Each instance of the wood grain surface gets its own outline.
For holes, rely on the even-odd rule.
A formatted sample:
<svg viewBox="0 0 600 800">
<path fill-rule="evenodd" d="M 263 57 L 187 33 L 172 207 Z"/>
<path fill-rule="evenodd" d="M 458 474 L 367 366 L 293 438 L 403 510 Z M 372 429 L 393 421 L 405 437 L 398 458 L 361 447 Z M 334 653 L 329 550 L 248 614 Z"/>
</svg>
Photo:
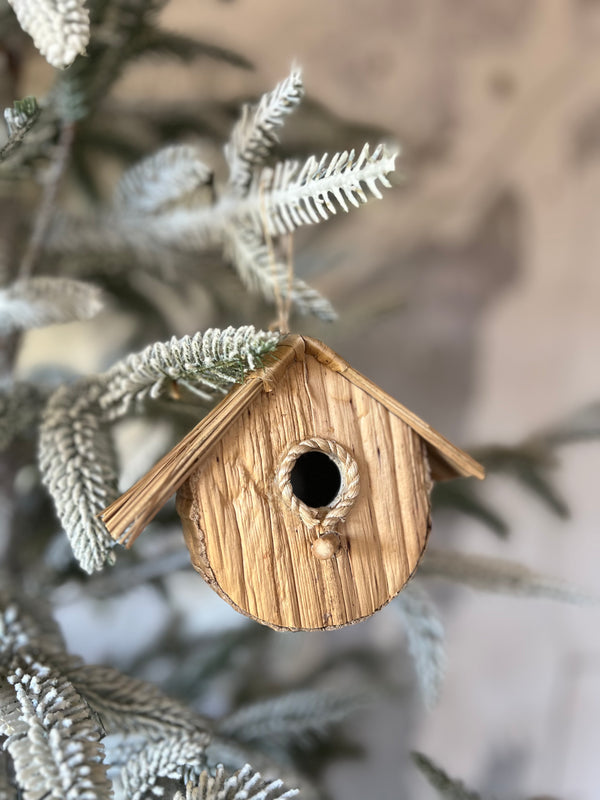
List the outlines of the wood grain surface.
<svg viewBox="0 0 600 800">
<path fill-rule="evenodd" d="M 400 591 L 416 567 L 424 549 L 430 525 L 429 512 L 430 478 L 426 445 L 417 433 L 362 388 L 307 351 L 300 360 L 290 361 L 271 389 L 258 395 L 229 426 L 179 492 L 177 506 L 183 522 L 185 538 L 195 567 L 216 591 L 240 611 L 275 628 L 311 630 L 343 626 L 372 615 Z M 274 480 L 281 462 L 292 445 L 312 436 L 330 437 L 350 452 L 359 466 L 361 484 L 359 494 L 345 521 L 336 528 L 342 545 L 331 558 L 319 559 L 311 549 L 316 536 L 284 502 Z"/>
</svg>

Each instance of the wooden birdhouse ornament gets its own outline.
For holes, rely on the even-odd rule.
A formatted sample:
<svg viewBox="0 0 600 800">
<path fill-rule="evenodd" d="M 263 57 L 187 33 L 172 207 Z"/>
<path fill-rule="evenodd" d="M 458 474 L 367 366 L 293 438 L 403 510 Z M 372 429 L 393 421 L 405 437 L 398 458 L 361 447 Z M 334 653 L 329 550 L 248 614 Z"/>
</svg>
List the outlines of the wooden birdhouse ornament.
<svg viewBox="0 0 600 800">
<path fill-rule="evenodd" d="M 240 612 L 278 630 L 311 630 L 337 628 L 367 618 L 397 595 L 413 574 L 424 551 L 430 527 L 430 493 L 432 481 L 464 476 L 484 477 L 483 467 L 353 368 L 327 346 L 309 337 L 289 334 L 263 366 L 230 392 L 153 470 L 101 514 L 112 536 L 128 546 L 174 492 L 193 566 L 216 592 Z"/>
</svg>

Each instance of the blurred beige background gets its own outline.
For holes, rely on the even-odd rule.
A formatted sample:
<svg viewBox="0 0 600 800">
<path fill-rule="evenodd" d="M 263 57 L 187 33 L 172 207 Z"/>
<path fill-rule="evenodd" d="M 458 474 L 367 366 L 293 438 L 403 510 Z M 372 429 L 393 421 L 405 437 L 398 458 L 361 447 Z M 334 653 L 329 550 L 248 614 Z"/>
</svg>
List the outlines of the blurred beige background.
<svg viewBox="0 0 600 800">
<path fill-rule="evenodd" d="M 322 252 L 326 271 L 313 262 L 314 280 L 342 312 L 340 322 L 328 330 L 310 322 L 303 329 L 321 336 L 383 387 L 460 444 L 511 443 L 600 396 L 600 269 L 600 2 L 594 0 L 308 0 L 294 4 L 272 0 L 172 0 L 164 13 L 165 23 L 244 54 L 257 68 L 246 74 L 225 66 L 178 67 L 168 85 L 160 84 L 162 65 L 132 72 L 118 88 L 153 101 L 158 94 L 183 101 L 263 92 L 286 74 L 293 59 L 303 67 L 307 94 L 343 117 L 386 129 L 403 145 L 403 184 L 378 202 L 327 228 L 308 252 L 315 263 Z M 425 800 L 435 797 L 419 775 L 404 775 L 406 748 L 419 748 L 471 785 L 492 790 L 501 798 L 548 793 L 567 800 L 596 800 L 600 795 L 600 618 L 597 610 L 568 608 L 545 602 L 486 596 L 459 591 L 445 610 L 449 659 L 448 676 L 440 704 L 432 713 L 387 705 L 355 726 L 371 743 L 369 763 L 342 763 L 330 777 L 335 797 Z M 490 479 L 485 492 L 513 525 L 509 542 L 500 542 L 478 524 L 463 521 L 448 534 L 459 549 L 514 558 L 597 593 L 600 558 L 597 488 L 600 452 L 596 443 L 565 448 L 557 479 L 574 512 L 571 521 L 560 522 L 508 480 Z M 378 643 L 388 629 L 373 620 L 361 635 Z M 431 543 L 440 543 L 435 523 Z M 366 320 L 365 307 L 379 310 Z"/>
<path fill-rule="evenodd" d="M 397 0 L 284 3 L 251 0 L 221 3 L 172 1 L 165 16 L 170 24 L 232 47 L 256 63 L 255 75 L 215 69 L 214 82 L 195 86 L 192 70 L 181 70 L 177 94 L 239 92 L 241 85 L 259 93 L 284 75 L 294 58 L 302 65 L 308 94 L 344 117 L 386 128 L 405 146 L 403 187 L 325 234 L 338 257 L 336 267 L 315 280 L 341 309 L 358 315 L 356 297 L 392 297 L 391 311 L 367 326 L 343 318 L 339 331 L 322 334 L 392 393 L 460 443 L 492 441 L 512 442 L 600 395 L 600 268 L 600 3 L 593 0 Z M 416 746 L 476 787 L 491 786 L 499 797 L 546 792 L 568 800 L 593 800 L 600 796 L 600 630 L 598 613 L 541 602 L 482 596 L 464 591 L 448 614 L 449 675 L 439 707 L 418 721 Z M 475 524 L 460 525 L 457 547 L 514 558 L 597 591 L 600 562 L 597 491 L 600 453 L 596 444 L 566 449 L 559 479 L 574 512 L 570 523 L 559 522 L 507 480 L 491 480 L 487 490 L 514 526 L 507 546 Z M 367 723 L 377 745 L 370 765 L 344 765 L 335 771 L 339 797 L 399 798 L 394 782 L 405 723 L 398 708 Z M 433 796 L 417 777 L 410 797 Z"/>
</svg>

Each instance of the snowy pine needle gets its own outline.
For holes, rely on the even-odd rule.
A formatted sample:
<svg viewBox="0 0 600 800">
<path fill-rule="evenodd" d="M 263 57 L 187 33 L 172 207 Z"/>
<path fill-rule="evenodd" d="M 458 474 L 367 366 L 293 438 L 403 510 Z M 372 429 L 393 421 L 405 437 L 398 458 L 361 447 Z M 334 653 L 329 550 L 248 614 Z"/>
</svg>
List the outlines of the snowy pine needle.
<svg viewBox="0 0 600 800">
<path fill-rule="evenodd" d="M 204 765 L 205 738 L 181 732 L 173 735 L 163 735 L 158 740 L 145 741 L 138 751 L 130 757 L 121 771 L 120 780 L 124 796 L 129 800 L 141 800 L 149 794 L 163 794 L 158 784 L 165 779 L 173 779 L 185 782 L 193 775 L 198 775 Z"/>
<path fill-rule="evenodd" d="M 247 372 L 255 369 L 261 365 L 263 357 L 273 350 L 279 342 L 279 334 L 263 331 L 256 331 L 253 326 L 244 326 L 239 328 L 209 329 L 203 333 L 154 344 L 118 363 L 106 373 L 106 387 L 102 394 L 101 405 L 111 417 L 123 415 L 133 404 L 148 398 L 154 399 L 162 395 L 177 381 L 189 383 L 208 400 L 228 390 L 234 383 L 242 381 Z"/>
<path fill-rule="evenodd" d="M 269 741 L 279 746 L 289 746 L 293 743 L 302 744 L 327 730 L 332 725 L 368 703 L 369 694 L 354 687 L 352 691 L 331 689 L 294 691 L 278 697 L 253 703 L 234 712 L 219 723 L 217 730 L 218 734 L 246 743 L 260 742 L 264 743 Z"/>
<path fill-rule="evenodd" d="M 295 67 L 288 76 L 276 86 L 274 90 L 264 95 L 256 106 L 244 105 L 240 119 L 233 128 L 229 141 L 225 146 L 225 154 L 230 170 L 229 184 L 242 195 L 246 192 L 251 181 L 254 169 L 265 161 L 278 141 L 277 131 L 283 126 L 286 116 L 293 112 L 300 104 L 304 93 L 301 71 Z"/>
<path fill-rule="evenodd" d="M 32 38 L 36 47 L 51 65 L 58 68 L 64 68 L 73 62 L 77 55 L 85 52 L 90 37 L 89 14 L 83 0 L 9 0 L 21 26 Z"/>
<path fill-rule="evenodd" d="M 217 766 L 213 776 L 207 770 L 203 770 L 196 781 L 188 781 L 185 792 L 177 791 L 172 800 L 290 800 L 299 794 L 298 789 L 286 789 L 282 781 L 278 779 L 270 781 L 265 779 L 248 764 L 229 777 L 221 764 Z"/>
<path fill-rule="evenodd" d="M 40 432 L 39 461 L 43 481 L 54 501 L 58 515 L 71 544 L 75 556 L 84 571 L 91 573 L 114 561 L 114 543 L 103 523 L 96 515 L 118 496 L 118 472 L 110 424 L 138 406 L 144 399 L 161 397 L 177 381 L 209 400 L 242 381 L 248 372 L 260 366 L 263 358 L 277 346 L 280 336 L 276 333 L 255 330 L 252 325 L 238 328 L 210 329 L 203 333 L 154 344 L 116 364 L 104 374 L 84 379 L 72 385 L 60 387 L 50 398 L 43 413 Z"/>
<path fill-rule="evenodd" d="M 63 278 L 47 277 L 34 277 L 19 281 L 4 289 L 0 289 L 0 335 L 6 335 L 17 330 L 23 330 L 76 320 L 88 319 L 96 315 L 102 308 L 102 293 L 97 287 L 81 281 Z"/>
<path fill-rule="evenodd" d="M 7 686 L 0 693 L 2 712 L 0 716 L 0 735 L 7 737 L 5 747 L 12 759 L 17 781 L 23 792 L 24 800 L 38 800 L 43 797 L 53 800 L 104 800 L 112 797 L 112 790 L 103 761 L 104 751 L 100 741 L 102 731 L 87 705 L 70 683 L 54 670 L 30 657 L 16 658 L 6 677 Z"/>
<path fill-rule="evenodd" d="M 335 316 L 330 304 L 302 281 L 294 280 L 288 292 L 288 268 L 277 262 L 266 239 L 288 234 L 303 225 L 320 223 L 340 211 L 359 206 L 371 197 L 382 198 L 381 187 L 390 187 L 388 176 L 395 168 L 396 151 L 380 144 L 372 151 L 367 143 L 357 155 L 354 150 L 316 158 L 312 156 L 304 162 L 286 161 L 265 167 L 265 161 L 271 154 L 284 119 L 300 104 L 303 93 L 301 73 L 294 71 L 272 91 L 265 95 L 256 107 L 245 106 L 224 150 L 230 176 L 224 185 L 216 185 L 208 203 L 206 192 L 195 191 L 210 180 L 210 170 L 201 163 L 194 148 L 185 146 L 167 148 L 132 168 L 124 177 L 115 194 L 113 213 L 105 223 L 113 237 L 118 232 L 126 246 L 136 249 L 147 247 L 148 240 L 162 246 L 192 252 L 220 247 L 236 269 L 245 285 L 271 302 L 278 296 L 290 295 L 293 304 L 300 313 L 312 313 L 326 320 Z"/>
<path fill-rule="evenodd" d="M 369 145 L 365 144 L 357 157 L 355 151 L 336 153 L 330 159 L 327 154 L 318 159 L 312 155 L 302 166 L 298 161 L 281 161 L 273 168 L 267 167 L 258 175 L 248 194 L 248 213 L 254 214 L 257 227 L 266 219 L 270 235 L 282 235 L 306 224 L 317 224 L 337 213 L 338 209 L 348 212 L 350 205 L 357 208 L 369 199 L 364 187 L 376 198 L 381 199 L 382 195 L 378 183 L 384 187 L 392 186 L 386 176 L 395 169 L 396 152 L 381 143 L 371 155 Z"/>
<path fill-rule="evenodd" d="M 6 125 L 9 138 L 7 142 L 0 148 L 0 164 L 19 148 L 28 133 L 39 118 L 40 114 L 40 110 L 36 98 L 31 95 L 20 100 L 14 101 L 13 106 L 4 109 L 4 118 Z"/>
<path fill-rule="evenodd" d="M 17 783 L 25 800 L 103 800 L 112 796 L 112 788 L 108 780 L 106 763 L 117 769 L 125 763 L 132 797 L 138 785 L 154 786 L 160 778 L 171 774 L 180 780 L 199 773 L 205 760 L 204 753 L 210 738 L 206 720 L 177 701 L 166 696 L 151 684 L 125 676 L 112 668 L 89 666 L 66 652 L 60 632 L 48 613 L 46 605 L 13 594 L 5 580 L 0 592 L 0 740 L 4 737 L 4 749 L 10 756 Z M 100 740 L 106 733 L 111 735 L 106 757 Z M 3 776 L 0 771 L 0 799 L 9 796 L 1 794 Z"/>
<path fill-rule="evenodd" d="M 0 663 L 4 668 L 16 654 L 30 650 L 54 656 L 64 652 L 64 642 L 61 632 L 45 606 L 35 604 L 30 600 L 19 595 L 12 590 L 9 580 L 3 575 L 0 590 Z"/>
<path fill-rule="evenodd" d="M 125 675 L 110 667 L 76 664 L 65 672 L 68 678 L 100 717 L 107 734 L 141 736 L 149 740 L 159 739 L 168 734 L 174 735 L 185 734 L 206 745 L 209 740 L 208 725 L 205 719 L 176 700 L 165 695 L 152 684 Z"/>
<path fill-rule="evenodd" d="M 331 321 L 336 319 L 337 315 L 330 302 L 301 279 L 294 277 L 289 287 L 288 266 L 276 257 L 274 262 L 262 235 L 251 225 L 240 223 L 227 226 L 224 230 L 224 253 L 236 266 L 240 279 L 248 289 L 272 301 L 279 295 L 285 302 L 290 296 L 294 306 L 299 313 L 304 314 L 312 313 L 322 320 Z"/>
<path fill-rule="evenodd" d="M 35 96 L 29 96 L 19 100 L 15 101 L 12 107 L 5 108 L 4 113 L 4 117 L 9 137 L 15 137 L 29 127 L 39 113 L 39 108 Z"/>
<path fill-rule="evenodd" d="M 198 149 L 189 145 L 172 145 L 164 148 L 136 165 L 125 173 L 117 187 L 114 201 L 116 206 L 141 213 L 152 214 L 167 210 L 170 204 L 194 200 L 194 192 L 212 182 L 212 171 L 200 158 Z"/>
<path fill-rule="evenodd" d="M 421 576 L 439 576 L 481 591 L 551 599 L 576 604 L 598 603 L 597 599 L 581 591 L 558 579 L 537 573 L 518 563 L 503 559 L 459 553 L 429 547 L 419 568 Z"/>
<path fill-rule="evenodd" d="M 430 709 L 438 700 L 445 673 L 446 663 L 443 625 L 429 596 L 413 579 L 396 598 L 396 607 L 400 609 L 405 622 L 409 653 L 412 658 L 417 678 L 425 703 Z"/>
<path fill-rule="evenodd" d="M 40 432 L 39 463 L 43 481 L 54 501 L 59 518 L 68 537 L 75 556 L 83 569 L 89 573 L 103 568 L 106 563 L 114 560 L 112 550 L 114 543 L 101 521 L 95 515 L 118 495 L 116 456 L 112 437 L 99 405 L 99 400 L 105 385 L 100 379 L 89 379 L 59 388 L 51 397 L 44 412 Z"/>
</svg>

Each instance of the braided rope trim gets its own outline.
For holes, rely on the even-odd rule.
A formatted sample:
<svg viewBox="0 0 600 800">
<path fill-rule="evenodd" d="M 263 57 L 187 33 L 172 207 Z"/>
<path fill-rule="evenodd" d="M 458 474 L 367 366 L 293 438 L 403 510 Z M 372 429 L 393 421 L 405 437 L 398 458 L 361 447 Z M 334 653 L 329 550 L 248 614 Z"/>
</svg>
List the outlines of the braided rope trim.
<svg viewBox="0 0 600 800">
<path fill-rule="evenodd" d="M 334 532 L 337 525 L 345 520 L 360 491 L 360 480 L 358 466 L 352 455 L 343 447 L 335 441 L 319 437 L 311 437 L 292 446 L 282 461 L 275 478 L 277 486 L 286 504 L 293 512 L 298 514 L 305 525 L 320 535 L 329 532 Z M 340 490 L 330 505 L 319 508 L 314 508 L 307 505 L 294 494 L 290 478 L 291 472 L 297 460 L 302 454 L 315 451 L 325 453 L 334 461 L 340 470 L 342 480 Z"/>
</svg>

